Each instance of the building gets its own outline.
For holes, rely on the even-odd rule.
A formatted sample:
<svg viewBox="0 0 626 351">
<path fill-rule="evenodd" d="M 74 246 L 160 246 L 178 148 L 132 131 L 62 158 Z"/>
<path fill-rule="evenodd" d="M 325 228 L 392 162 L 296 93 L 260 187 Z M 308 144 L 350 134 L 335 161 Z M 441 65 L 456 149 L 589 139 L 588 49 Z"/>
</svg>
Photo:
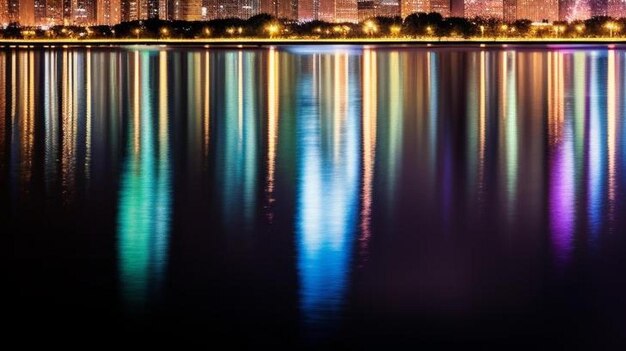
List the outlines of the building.
<svg viewBox="0 0 626 351">
<path fill-rule="evenodd" d="M 584 20 L 590 18 L 592 13 L 591 8 L 590 0 L 559 0 L 559 19 L 565 21 Z"/>
<path fill-rule="evenodd" d="M 332 21 L 335 22 L 358 22 L 357 0 L 335 0 L 335 12 Z M 391 1 L 397 5 L 396 0 L 382 0 L 387 2 Z"/>
<path fill-rule="evenodd" d="M 435 12 L 440 14 L 444 17 L 450 17 L 451 13 L 451 1 L 449 0 L 430 0 L 430 11 L 428 12 Z M 476 0 L 475 1 L 483 2 L 484 3 L 486 1 Z M 489 1 L 494 1 L 492 0 L 486 0 Z"/>
<path fill-rule="evenodd" d="M 8 0 L 9 9 L 8 13 L 9 21 L 12 22 L 17 22 L 24 26 L 32 26 L 36 25 L 35 18 L 35 10 L 34 12 L 35 5 L 34 0 Z"/>
<path fill-rule="evenodd" d="M 607 15 L 614 18 L 619 18 L 626 17 L 626 0 L 608 0 L 607 5 Z"/>
<path fill-rule="evenodd" d="M 0 26 L 5 26 L 9 23 L 8 10 L 8 1 L 6 0 L 0 0 Z"/>
<path fill-rule="evenodd" d="M 45 10 L 45 20 L 43 24 L 52 25 L 63 25 L 63 8 L 64 4 L 63 0 L 44 0 Z"/>
<path fill-rule="evenodd" d="M 160 9 L 162 5 L 160 0 L 121 0 L 120 9 L 120 13 L 121 21 L 125 22 L 130 21 L 150 19 L 162 18 L 159 14 Z M 104 1 L 102 0 L 96 0 L 99 1 Z"/>
<path fill-rule="evenodd" d="M 398 3 L 398 7 L 397 11 L 391 10 L 391 16 L 400 16 L 403 18 L 405 18 L 411 14 L 416 13 L 425 13 L 436 12 L 440 14 L 444 17 L 448 17 L 451 16 L 451 0 L 400 0 Z"/>
<path fill-rule="evenodd" d="M 206 10 L 206 18 L 240 18 L 245 19 L 261 13 L 261 0 L 217 0 L 216 11 L 211 10 L 212 6 L 210 4 Z M 273 6 L 265 4 L 265 9 Z"/>
<path fill-rule="evenodd" d="M 503 19 L 504 13 L 503 0 L 464 0 L 464 17 L 469 18 L 481 17 L 486 18 L 492 18 Z"/>
<path fill-rule="evenodd" d="M 102 25 L 107 25 L 111 26 L 117 24 L 121 22 L 121 4 L 120 0 L 99 0 L 97 6 L 97 24 Z"/>
<path fill-rule="evenodd" d="M 401 16 L 402 0 L 366 0 L 357 2 L 357 21 L 363 21 L 369 18 L 380 16 L 391 17 Z M 424 0 L 418 0 L 421 1 L 426 1 Z"/>
<path fill-rule="evenodd" d="M 297 19 L 302 22 L 317 20 L 329 22 L 357 22 L 359 19 L 359 6 L 356 0 L 314 0 L 306 1 L 298 0 L 296 4 L 297 10 Z"/>
<path fill-rule="evenodd" d="M 520 19 L 527 19 L 536 22 L 551 22 L 559 20 L 559 5 L 558 0 L 504 0 L 504 20 L 510 22 Z"/>
<path fill-rule="evenodd" d="M 71 23 L 77 25 L 93 25 L 96 21 L 96 0 L 72 0 L 72 11 L 73 15 Z"/>
<path fill-rule="evenodd" d="M 430 0 L 402 0 L 400 4 L 400 14 L 402 18 L 405 18 L 413 13 L 417 13 L 421 12 L 426 13 L 430 12 Z"/>
<path fill-rule="evenodd" d="M 297 9 L 297 16 L 298 20 L 304 22 L 311 21 L 317 19 L 317 14 L 319 7 L 319 0 L 298 0 Z"/>
</svg>

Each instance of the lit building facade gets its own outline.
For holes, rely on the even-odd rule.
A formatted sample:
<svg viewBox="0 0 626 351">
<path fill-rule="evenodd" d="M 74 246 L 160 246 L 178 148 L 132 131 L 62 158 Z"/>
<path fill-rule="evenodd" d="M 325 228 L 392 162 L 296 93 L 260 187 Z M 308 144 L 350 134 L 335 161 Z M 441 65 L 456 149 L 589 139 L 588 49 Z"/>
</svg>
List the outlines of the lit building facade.
<svg viewBox="0 0 626 351">
<path fill-rule="evenodd" d="M 607 15 L 611 17 L 618 18 L 625 17 L 626 15 L 626 0 L 608 0 L 607 3 Z"/>
<path fill-rule="evenodd" d="M 504 7 L 504 19 L 507 21 L 512 21 L 520 19 L 527 19 L 536 22 L 551 22 L 559 20 L 559 5 L 558 0 L 505 0 Z"/>
<path fill-rule="evenodd" d="M 400 14 L 402 18 L 405 18 L 413 13 L 417 13 L 421 12 L 426 13 L 430 12 L 430 0 L 402 0 L 400 6 Z"/>
<path fill-rule="evenodd" d="M 503 3 L 503 20 L 507 22 L 511 22 L 517 20 L 517 6 L 518 0 L 504 0 Z"/>
<path fill-rule="evenodd" d="M 298 0 L 297 9 L 297 14 L 298 20 L 303 22 L 310 21 L 317 19 L 317 14 L 319 7 L 319 0 Z"/>
<path fill-rule="evenodd" d="M 34 9 L 35 5 L 34 0 L 9 0 L 8 3 L 9 7 L 9 11 L 8 16 L 11 22 L 18 22 L 24 26 L 33 26 L 36 24 L 35 17 L 35 13 Z"/>
<path fill-rule="evenodd" d="M 107 25 L 111 26 L 121 22 L 121 4 L 120 0 L 99 0 L 97 10 L 97 24 L 103 25 Z"/>
<path fill-rule="evenodd" d="M 584 20 L 590 18 L 592 14 L 591 5 L 590 0 L 559 0 L 559 19 L 565 21 Z"/>
<path fill-rule="evenodd" d="M 435 12 L 440 14 L 444 17 L 449 17 L 451 14 L 451 1 L 449 0 L 430 0 L 430 11 L 428 12 Z M 490 0 L 488 1 L 492 1 L 494 0 Z"/>
<path fill-rule="evenodd" d="M 473 18 L 478 17 L 503 19 L 504 11 L 503 0 L 464 0 L 464 16 L 467 18 Z"/>
<path fill-rule="evenodd" d="M 333 17 L 333 22 L 358 22 L 357 0 L 335 0 L 335 13 Z M 388 0 L 382 0 L 385 1 L 390 1 Z M 390 0 L 395 2 L 397 4 L 394 0 Z"/>
<path fill-rule="evenodd" d="M 63 0 L 44 0 L 45 12 L 45 21 L 41 24 L 54 25 L 59 25 L 63 24 L 63 7 L 64 3 Z"/>
<path fill-rule="evenodd" d="M 217 0 L 216 12 L 213 14 L 210 6 L 205 10 L 207 18 L 239 18 L 246 19 L 261 13 L 261 0 Z M 265 6 L 269 8 L 269 5 Z"/>
<path fill-rule="evenodd" d="M 73 16 L 72 20 L 72 24 L 79 25 L 91 25 L 95 23 L 96 19 L 96 0 L 73 0 L 72 4 Z"/>
<path fill-rule="evenodd" d="M 298 20 L 303 22 L 315 20 L 319 20 L 329 22 L 357 22 L 360 17 L 359 10 L 362 6 L 357 3 L 357 0 L 314 0 L 310 1 L 297 1 L 297 14 Z"/>
</svg>

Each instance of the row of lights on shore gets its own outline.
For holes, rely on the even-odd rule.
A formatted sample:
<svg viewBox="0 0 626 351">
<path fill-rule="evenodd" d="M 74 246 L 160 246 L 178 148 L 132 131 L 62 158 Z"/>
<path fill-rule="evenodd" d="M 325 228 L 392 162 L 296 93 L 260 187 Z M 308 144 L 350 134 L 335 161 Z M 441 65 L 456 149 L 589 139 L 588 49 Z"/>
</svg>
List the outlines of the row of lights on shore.
<svg viewBox="0 0 626 351">
<path fill-rule="evenodd" d="M 324 29 L 317 27 L 313 30 L 317 33 L 331 34 L 332 32 L 346 35 L 353 29 L 347 25 L 336 25 L 331 28 Z M 365 34 L 369 36 L 373 36 L 380 31 L 380 26 L 374 20 L 368 20 L 363 23 L 362 29 Z M 278 23 L 272 23 L 267 25 L 264 29 L 272 38 L 281 33 L 289 33 L 289 28 L 282 28 Z M 94 33 L 88 26 L 85 30 L 75 33 L 71 29 L 66 28 L 62 28 L 60 32 L 64 35 L 74 36 L 74 34 L 81 38 L 90 36 Z M 567 26 L 563 24 L 533 26 L 536 27 L 550 29 L 553 31 L 555 37 L 558 37 L 566 32 Z M 609 36 L 612 37 L 621 30 L 621 26 L 617 22 L 610 21 L 605 23 L 603 27 L 609 32 Z M 517 28 L 503 23 L 499 28 L 502 35 L 511 34 L 516 32 Z M 230 27 L 226 29 L 226 33 L 231 36 L 241 35 L 245 32 L 243 27 Z M 390 25 L 389 32 L 394 36 L 401 34 L 402 29 L 401 25 Z M 585 24 L 578 24 L 574 26 L 574 30 L 580 35 L 585 32 Z M 159 30 L 162 37 L 169 37 L 171 33 L 171 28 L 164 27 Z M 27 37 L 37 35 L 34 29 L 26 29 L 21 32 L 23 36 Z M 131 31 L 138 39 L 144 29 L 136 28 Z M 208 38 L 212 33 L 211 28 L 204 28 L 201 33 Z M 433 27 L 428 26 L 425 28 L 427 35 L 432 35 L 434 31 Z M 481 36 L 485 36 L 486 27 L 483 25 L 479 25 Z M 111 30 L 111 34 L 115 35 L 115 30 Z M 45 32 L 52 33 L 50 29 Z M 456 34 L 452 33 L 453 37 Z"/>
</svg>

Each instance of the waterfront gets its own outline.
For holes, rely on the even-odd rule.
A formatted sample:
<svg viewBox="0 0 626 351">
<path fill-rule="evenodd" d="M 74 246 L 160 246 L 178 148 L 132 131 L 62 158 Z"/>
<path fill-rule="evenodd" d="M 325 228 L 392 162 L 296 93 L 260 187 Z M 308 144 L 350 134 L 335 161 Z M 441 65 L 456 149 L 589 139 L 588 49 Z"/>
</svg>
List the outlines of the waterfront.
<svg viewBox="0 0 626 351">
<path fill-rule="evenodd" d="M 113 47 L 107 48 L 4 49 L 0 56 L 0 170 L 1 220 L 9 266 L 11 334 L 73 331 L 84 335 L 133 336 L 154 344 L 167 337 L 211 341 L 229 338 L 235 344 L 401 344 L 406 342 L 445 345 L 458 343 L 616 345 L 626 332 L 626 237 L 626 196 L 626 122 L 626 52 L 620 47 L 481 47 L 407 48 L 345 45 L 236 48 Z"/>
</svg>

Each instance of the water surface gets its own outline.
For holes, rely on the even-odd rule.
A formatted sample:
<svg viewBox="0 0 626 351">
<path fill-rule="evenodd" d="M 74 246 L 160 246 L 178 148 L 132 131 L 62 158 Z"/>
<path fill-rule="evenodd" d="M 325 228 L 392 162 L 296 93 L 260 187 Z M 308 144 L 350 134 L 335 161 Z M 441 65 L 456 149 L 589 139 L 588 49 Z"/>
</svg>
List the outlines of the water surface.
<svg viewBox="0 0 626 351">
<path fill-rule="evenodd" d="M 210 342 L 225 339 L 237 344 L 327 345 L 422 344 L 453 345 L 457 343 L 615 345 L 626 335 L 626 122 L 626 52 L 619 47 L 392 48 L 351 46 L 230 48 L 174 48 L 139 46 L 114 48 L 6 49 L 0 53 L 0 182 L 3 253 L 8 256 L 8 316 L 12 333 L 76 333 L 111 339 L 132 336 L 152 344 L 168 338 Z"/>
</svg>

